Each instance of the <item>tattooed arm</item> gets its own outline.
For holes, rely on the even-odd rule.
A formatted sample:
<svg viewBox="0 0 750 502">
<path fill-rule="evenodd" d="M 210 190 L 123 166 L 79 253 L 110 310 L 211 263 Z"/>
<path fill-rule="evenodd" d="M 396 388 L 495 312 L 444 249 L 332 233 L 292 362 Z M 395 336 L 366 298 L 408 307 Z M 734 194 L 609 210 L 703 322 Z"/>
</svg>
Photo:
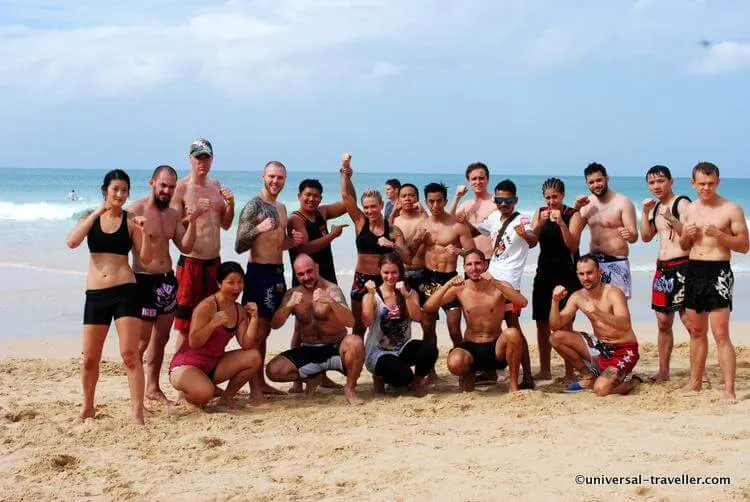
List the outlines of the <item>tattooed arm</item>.
<svg viewBox="0 0 750 502">
<path fill-rule="evenodd" d="M 349 328 L 354 327 L 355 322 L 353 314 L 347 305 L 345 297 L 341 289 L 337 285 L 333 285 L 327 289 L 327 295 L 330 299 L 329 304 L 334 316 L 345 326 Z M 327 301 L 324 294 L 323 296 L 323 301 Z"/>
<path fill-rule="evenodd" d="M 275 207 L 262 201 L 259 197 L 255 197 L 246 204 L 240 215 L 235 245 L 235 252 L 239 254 L 243 253 L 251 248 L 253 241 L 262 233 L 276 228 L 278 224 L 278 213 Z M 256 220 L 260 217 L 264 217 L 260 222 L 256 224 Z"/>
</svg>

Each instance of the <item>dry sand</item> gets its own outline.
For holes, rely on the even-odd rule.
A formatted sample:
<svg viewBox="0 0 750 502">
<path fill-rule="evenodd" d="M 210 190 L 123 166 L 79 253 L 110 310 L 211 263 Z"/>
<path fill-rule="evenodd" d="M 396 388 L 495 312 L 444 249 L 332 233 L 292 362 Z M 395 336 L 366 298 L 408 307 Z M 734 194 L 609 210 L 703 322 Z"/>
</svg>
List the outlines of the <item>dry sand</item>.
<svg viewBox="0 0 750 502">
<path fill-rule="evenodd" d="M 364 406 L 347 406 L 340 391 L 321 389 L 314 397 L 288 396 L 271 398 L 264 406 L 228 412 L 208 408 L 203 412 L 151 404 L 152 416 L 145 427 L 131 426 L 125 370 L 116 354 L 116 336 L 109 337 L 97 393 L 97 418 L 79 424 L 72 421 L 80 404 L 79 339 L 3 341 L 0 364 L 0 500 L 84 499 L 183 500 L 276 500 L 299 499 L 354 500 L 496 500 L 502 498 L 589 500 L 717 500 L 750 499 L 750 347 L 738 346 L 737 405 L 722 405 L 715 348 L 711 346 L 708 369 L 714 388 L 694 397 L 685 397 L 675 390 L 685 381 L 688 367 L 688 345 L 681 342 L 674 350 L 672 383 L 640 386 L 631 396 L 598 398 L 590 393 L 563 395 L 561 381 L 542 383 L 537 390 L 508 395 L 504 384 L 479 388 L 472 394 L 458 394 L 456 379 L 447 373 L 444 347 L 437 367 L 441 380 L 429 395 L 421 399 L 408 394 L 373 395 L 370 375 L 364 370 L 359 387 Z M 730 486 L 578 485 L 574 477 L 579 476 L 729 476 Z M 639 327 L 643 344 L 636 372 L 647 376 L 657 367 L 655 336 L 642 334 L 656 327 L 651 324 Z M 271 351 L 280 351 L 289 340 L 288 331 L 273 335 Z M 552 371 L 562 376 L 561 359 L 554 358 Z M 748 324 L 734 323 L 734 333 L 747 333 Z M 163 375 L 162 384 L 170 397 L 176 396 Z M 535 332 L 527 325 L 526 334 L 532 342 Z M 735 343 L 748 345 L 738 334 Z M 676 340 L 686 341 L 682 331 Z"/>
</svg>

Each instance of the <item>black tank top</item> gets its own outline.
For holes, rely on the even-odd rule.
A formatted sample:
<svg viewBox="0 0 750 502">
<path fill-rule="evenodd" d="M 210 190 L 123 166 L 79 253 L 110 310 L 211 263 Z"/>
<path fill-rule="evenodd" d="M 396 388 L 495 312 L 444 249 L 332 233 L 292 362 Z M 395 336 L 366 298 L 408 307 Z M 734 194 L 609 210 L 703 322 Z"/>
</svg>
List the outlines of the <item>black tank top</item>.
<svg viewBox="0 0 750 502">
<path fill-rule="evenodd" d="M 574 269 L 574 265 L 579 253 L 572 254 L 565 244 L 559 225 L 548 220 L 540 228 L 538 241 L 540 246 L 540 252 L 538 260 L 538 266 L 551 270 L 558 267 L 562 267 L 565 269 Z M 561 212 L 561 216 L 566 225 L 569 225 L 572 217 L 576 211 L 572 208 L 563 205 Z M 541 207 L 538 212 L 547 211 L 548 207 Z"/>
<path fill-rule="evenodd" d="M 309 254 L 314 262 L 318 264 L 320 276 L 329 281 L 337 284 L 336 276 L 331 247 L 330 244 L 317 252 Z M 295 211 L 291 214 L 297 215 L 304 223 L 309 242 L 322 237 L 328 233 L 326 222 L 321 213 L 316 211 L 314 222 L 309 220 L 299 211 Z M 289 252 L 292 264 L 299 253 L 296 248 L 290 248 Z M 294 285 L 299 285 L 296 278 L 293 274 L 293 281 Z"/>
<path fill-rule="evenodd" d="M 120 225 L 116 231 L 112 233 L 105 233 L 102 229 L 100 223 L 100 217 L 96 218 L 87 236 L 87 242 L 90 253 L 109 253 L 127 256 L 132 246 L 132 240 L 128 232 L 127 217 L 127 213 L 124 209 L 122 212 Z"/>
<path fill-rule="evenodd" d="M 381 236 L 390 239 L 390 228 L 387 220 L 384 220 L 384 233 L 381 235 L 376 235 L 370 230 L 369 223 L 369 219 L 365 218 L 365 223 L 361 231 L 356 237 L 355 241 L 357 250 L 359 254 L 371 254 L 382 255 L 393 251 L 393 249 L 386 247 L 380 246 L 376 243 Z"/>
</svg>

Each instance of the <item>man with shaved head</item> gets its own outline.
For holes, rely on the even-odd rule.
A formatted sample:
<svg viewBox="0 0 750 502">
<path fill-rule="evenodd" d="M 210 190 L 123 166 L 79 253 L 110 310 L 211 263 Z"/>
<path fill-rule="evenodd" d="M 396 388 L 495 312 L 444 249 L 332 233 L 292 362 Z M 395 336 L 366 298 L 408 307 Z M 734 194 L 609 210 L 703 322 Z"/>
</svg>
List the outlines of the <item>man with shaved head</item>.
<svg viewBox="0 0 750 502">
<path fill-rule="evenodd" d="M 249 251 L 242 305 L 252 302 L 258 305 L 258 338 L 260 342 L 259 350 L 264 360 L 266 352 L 266 339 L 270 331 L 270 321 L 276 311 L 281 304 L 286 287 L 284 276 L 283 251 L 299 245 L 302 241 L 302 234 L 293 229 L 287 237 L 287 213 L 285 205 L 276 201 L 286 182 L 286 168 L 280 161 L 270 161 L 263 167 L 263 187 L 259 195 L 250 200 L 244 207 L 240 215 L 234 251 L 239 254 Z M 280 394 L 284 393 L 267 384 L 261 371 L 251 383 L 251 394 L 250 401 L 255 404 L 263 401 L 263 394 Z"/>
<path fill-rule="evenodd" d="M 362 400 L 356 395 L 355 386 L 363 366 L 365 353 L 362 337 L 347 334 L 347 328 L 354 327 L 354 317 L 347 305 L 344 294 L 337 285 L 320 277 L 317 265 L 308 254 L 299 254 L 293 264 L 293 271 L 300 284 L 287 291 L 282 301 L 282 305 L 276 312 L 271 320 L 271 327 L 278 330 L 292 313 L 296 316 L 300 330 L 302 345 L 284 352 L 272 359 L 267 365 L 266 372 L 269 379 L 276 382 L 289 382 L 304 381 L 307 385 L 306 394 L 312 394 L 321 381 L 326 370 L 335 370 L 345 374 L 347 379 L 344 391 L 347 401 L 351 404 L 361 404 Z"/>
</svg>

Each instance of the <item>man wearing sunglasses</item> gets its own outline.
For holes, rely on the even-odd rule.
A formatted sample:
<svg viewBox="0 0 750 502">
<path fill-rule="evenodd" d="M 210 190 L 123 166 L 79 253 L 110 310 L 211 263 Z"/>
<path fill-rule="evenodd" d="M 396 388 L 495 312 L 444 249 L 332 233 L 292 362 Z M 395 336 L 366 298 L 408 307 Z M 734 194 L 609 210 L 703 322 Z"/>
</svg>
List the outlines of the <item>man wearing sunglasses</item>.
<svg viewBox="0 0 750 502">
<path fill-rule="evenodd" d="M 495 186 L 494 201 L 497 209 L 475 227 L 468 221 L 464 221 L 469 225 L 473 236 L 482 235 L 489 236 L 492 246 L 488 271 L 494 279 L 508 282 L 519 292 L 521 288 L 521 280 L 530 247 L 536 246 L 538 239 L 532 229 L 531 220 L 528 216 L 515 211 L 518 200 L 516 193 L 516 185 L 510 180 L 505 179 Z M 523 377 L 521 388 L 534 388 L 527 342 L 522 333 L 523 345 L 522 361 Z M 507 301 L 504 319 L 509 327 L 521 330 L 519 319 L 521 307 Z"/>
</svg>

